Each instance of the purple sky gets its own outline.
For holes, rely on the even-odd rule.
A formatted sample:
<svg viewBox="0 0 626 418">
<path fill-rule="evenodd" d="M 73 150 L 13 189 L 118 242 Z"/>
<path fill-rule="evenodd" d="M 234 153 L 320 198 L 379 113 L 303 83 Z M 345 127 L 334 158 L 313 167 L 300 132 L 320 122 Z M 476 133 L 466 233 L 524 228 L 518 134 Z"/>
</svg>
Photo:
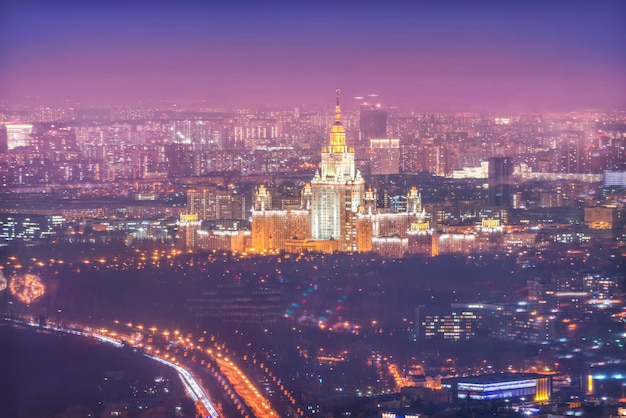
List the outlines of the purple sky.
<svg viewBox="0 0 626 418">
<path fill-rule="evenodd" d="M 418 109 L 519 110 L 573 110 L 591 107 L 626 109 L 626 1 L 605 1 L 502 0 L 498 1 L 301 1 L 129 1 L 6 0 L 0 3 L 0 98 L 12 103 L 24 102 L 26 97 L 38 97 L 43 104 L 75 99 L 90 104 L 116 104 L 165 99 L 181 101 L 204 100 L 211 106 L 293 105 L 332 106 L 335 87 L 340 86 L 346 99 L 378 92 L 382 103 Z"/>
</svg>

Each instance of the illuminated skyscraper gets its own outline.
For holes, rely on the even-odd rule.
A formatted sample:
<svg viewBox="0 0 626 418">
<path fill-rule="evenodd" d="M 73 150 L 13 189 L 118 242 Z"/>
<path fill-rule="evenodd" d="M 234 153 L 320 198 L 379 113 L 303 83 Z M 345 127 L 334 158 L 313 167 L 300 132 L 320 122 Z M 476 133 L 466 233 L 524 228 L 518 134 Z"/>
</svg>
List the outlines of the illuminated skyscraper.
<svg viewBox="0 0 626 418">
<path fill-rule="evenodd" d="M 313 240 L 339 240 L 338 247 L 339 251 L 357 251 L 356 215 L 365 195 L 365 183 L 360 173 L 355 167 L 355 155 L 354 148 L 347 148 L 345 131 L 341 121 L 341 114 L 338 94 L 335 113 L 335 120 L 330 133 L 330 142 L 328 146 L 323 148 L 320 168 L 311 183 L 311 231 Z"/>
</svg>

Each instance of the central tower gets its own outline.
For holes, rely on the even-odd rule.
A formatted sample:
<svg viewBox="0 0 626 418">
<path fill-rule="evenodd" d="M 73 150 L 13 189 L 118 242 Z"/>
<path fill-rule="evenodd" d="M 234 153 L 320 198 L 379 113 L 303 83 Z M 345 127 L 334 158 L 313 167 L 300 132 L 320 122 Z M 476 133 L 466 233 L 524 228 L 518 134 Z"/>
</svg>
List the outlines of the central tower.
<svg viewBox="0 0 626 418">
<path fill-rule="evenodd" d="M 336 240 L 338 251 L 357 251 L 357 234 L 356 215 L 363 200 L 365 192 L 365 183 L 360 173 L 355 167 L 355 155 L 354 148 L 347 148 L 345 130 L 341 122 L 341 113 L 339 101 L 340 90 L 336 89 L 337 97 L 335 112 L 335 119 L 330 132 L 330 140 L 328 146 L 322 149 L 320 169 L 311 182 L 311 226 L 312 238 L 316 240 Z"/>
</svg>

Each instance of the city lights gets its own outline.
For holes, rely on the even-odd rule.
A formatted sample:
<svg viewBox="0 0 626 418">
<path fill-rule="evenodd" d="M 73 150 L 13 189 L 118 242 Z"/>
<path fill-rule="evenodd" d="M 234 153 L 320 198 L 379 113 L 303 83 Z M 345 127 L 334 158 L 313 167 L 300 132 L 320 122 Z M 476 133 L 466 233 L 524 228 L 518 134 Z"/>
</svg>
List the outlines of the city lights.
<svg viewBox="0 0 626 418">
<path fill-rule="evenodd" d="M 620 1 L 543 4 L 503 2 L 497 8 L 469 2 L 358 3 L 294 2 L 282 5 L 223 2 L 105 4 L 9 0 L 0 17 L 2 56 L 0 112 L 0 340 L 9 348 L 0 365 L 16 373 L 0 401 L 5 415 L 71 415 L 68 409 L 80 404 L 90 416 L 149 415 L 231 417 L 299 417 L 354 416 L 409 417 L 515 415 L 618 416 L 625 408 L 626 120 L 623 30 L 624 5 Z M 133 369 L 157 368 L 144 384 L 101 348 L 138 360 Z M 87 346 L 97 348 L 88 368 L 79 366 Z M 51 373 L 56 358 L 67 358 L 64 374 Z M 70 406 L 53 393 L 67 388 Z M 92 380 L 68 377 L 75 371 L 89 373 Z M 70 349 L 54 344 L 61 337 Z"/>
</svg>

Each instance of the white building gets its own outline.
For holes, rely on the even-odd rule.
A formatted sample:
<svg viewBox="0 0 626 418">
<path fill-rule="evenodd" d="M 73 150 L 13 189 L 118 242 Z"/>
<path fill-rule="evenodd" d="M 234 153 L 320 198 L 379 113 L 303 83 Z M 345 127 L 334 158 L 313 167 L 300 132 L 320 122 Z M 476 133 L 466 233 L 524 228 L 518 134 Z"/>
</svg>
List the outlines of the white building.
<svg viewBox="0 0 626 418">
<path fill-rule="evenodd" d="M 360 173 L 355 167 L 355 149 L 347 147 L 344 127 L 342 126 L 339 99 L 337 98 L 335 114 L 335 121 L 331 129 L 329 145 L 322 150 L 320 170 L 315 176 L 311 183 L 311 231 L 313 240 L 339 240 L 338 247 L 339 251 L 357 251 L 356 215 L 365 195 L 365 183 Z"/>
</svg>

